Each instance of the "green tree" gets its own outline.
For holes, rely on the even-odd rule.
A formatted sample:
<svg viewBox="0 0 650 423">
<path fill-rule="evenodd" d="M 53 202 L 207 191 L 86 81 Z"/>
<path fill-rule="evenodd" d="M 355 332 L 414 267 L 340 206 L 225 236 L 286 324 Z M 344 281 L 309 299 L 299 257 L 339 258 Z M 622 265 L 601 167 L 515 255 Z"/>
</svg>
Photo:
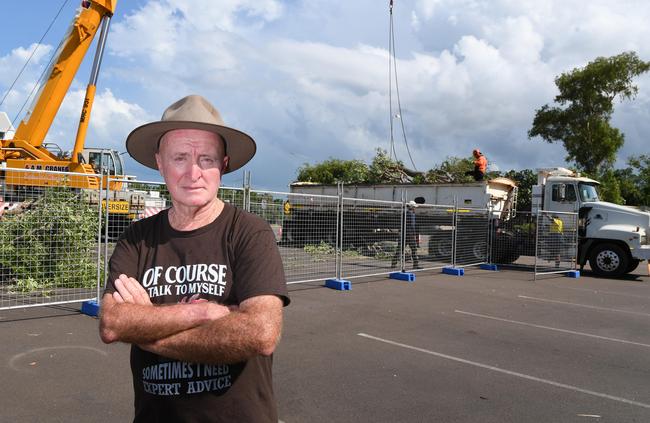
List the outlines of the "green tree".
<svg viewBox="0 0 650 423">
<path fill-rule="evenodd" d="M 644 155 L 639 156 L 638 158 L 629 158 L 628 163 L 632 168 L 636 175 L 637 187 L 640 194 L 638 200 L 630 204 L 642 206 L 650 206 L 650 155 Z"/>
<path fill-rule="evenodd" d="M 650 155 L 642 155 L 637 158 L 628 158 L 628 167 L 623 169 L 618 169 L 614 171 L 614 176 L 619 185 L 620 191 L 620 195 L 624 200 L 624 204 L 636 206 L 650 206 Z"/>
<path fill-rule="evenodd" d="M 471 176 L 466 175 L 466 172 L 474 169 L 473 158 L 464 158 L 453 156 L 452 157 L 448 157 L 439 165 L 433 168 L 426 173 L 426 182 L 431 183 L 463 183 L 473 181 Z"/>
<path fill-rule="evenodd" d="M 649 70 L 650 62 L 641 61 L 635 52 L 626 52 L 609 58 L 600 57 L 585 66 L 560 75 L 555 81 L 560 93 L 555 98 L 556 106 L 545 105 L 537 111 L 531 128 L 528 133 L 529 139 L 538 136 L 550 143 L 562 141 L 567 152 L 566 160 L 575 163 L 578 169 L 590 175 L 597 176 L 603 171 L 611 169 L 616 158 L 616 153 L 624 143 L 624 135 L 616 128 L 609 125 L 614 108 L 613 103 L 617 97 L 622 100 L 633 99 L 638 91 L 638 87 L 632 84 L 633 78 Z"/>
<path fill-rule="evenodd" d="M 400 161 L 392 160 L 385 150 L 378 148 L 369 169 L 367 183 L 371 184 L 392 183 L 400 183 L 409 182 L 409 177 L 403 172 L 404 164 Z"/>
<path fill-rule="evenodd" d="M 333 184 L 340 182 L 349 184 L 360 183 L 364 183 L 368 180 L 369 171 L 368 167 L 362 160 L 343 160 L 331 158 L 321 163 L 312 165 L 306 163 L 298 169 L 297 181 L 302 182 L 311 182 L 325 184 Z"/>
<path fill-rule="evenodd" d="M 503 176 L 511 179 L 516 182 L 518 187 L 517 206 L 518 211 L 531 211 L 532 188 L 537 182 L 537 175 L 533 170 L 527 169 L 518 171 L 516 170 L 508 170 Z"/>
<path fill-rule="evenodd" d="M 620 180 L 618 179 L 615 171 L 611 169 L 607 169 L 601 173 L 599 182 L 601 183 L 599 190 L 599 197 L 601 200 L 611 202 L 617 204 L 624 204 L 625 200 L 621 193 L 621 187 Z"/>
</svg>

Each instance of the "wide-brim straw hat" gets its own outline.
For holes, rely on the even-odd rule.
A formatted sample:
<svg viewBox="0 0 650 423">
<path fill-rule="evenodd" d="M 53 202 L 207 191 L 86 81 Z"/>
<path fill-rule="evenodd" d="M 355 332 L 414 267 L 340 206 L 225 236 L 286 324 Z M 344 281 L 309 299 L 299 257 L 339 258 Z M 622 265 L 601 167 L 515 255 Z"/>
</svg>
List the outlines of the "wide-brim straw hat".
<svg viewBox="0 0 650 423">
<path fill-rule="evenodd" d="M 126 142 L 127 151 L 136 161 L 152 169 L 158 169 L 155 156 L 158 150 L 160 140 L 167 132 L 177 129 L 199 129 L 215 133 L 221 136 L 225 143 L 226 154 L 229 158 L 228 165 L 223 174 L 237 170 L 248 162 L 254 155 L 256 151 L 256 144 L 253 138 L 243 132 L 225 125 L 218 110 L 204 98 L 198 95 L 190 95 L 177 101 L 165 110 L 160 121 L 152 122 L 141 126 L 133 130 L 128 136 Z"/>
</svg>

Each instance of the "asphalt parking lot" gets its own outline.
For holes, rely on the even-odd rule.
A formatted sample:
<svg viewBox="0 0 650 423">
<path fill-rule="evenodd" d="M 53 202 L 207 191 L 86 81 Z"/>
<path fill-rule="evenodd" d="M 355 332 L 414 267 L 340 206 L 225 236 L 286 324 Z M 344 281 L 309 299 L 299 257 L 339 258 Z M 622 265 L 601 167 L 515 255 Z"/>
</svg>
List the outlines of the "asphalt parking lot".
<svg viewBox="0 0 650 423">
<path fill-rule="evenodd" d="M 463 277 L 444 275 L 436 271 L 419 273 L 413 283 L 379 277 L 353 280 L 352 291 L 331 291 L 317 282 L 290 286 L 293 303 L 286 309 L 284 335 L 275 357 L 275 387 L 282 422 L 650 422 L 650 280 L 643 265 L 633 276 L 623 280 L 600 279 L 585 275 L 576 280 L 555 275 L 534 279 L 531 272 L 512 270 L 493 272 L 469 268 Z M 3 367 L 0 388 L 1 420 L 9 422 L 130 421 L 132 417 L 132 396 L 127 345 L 103 345 L 97 336 L 97 320 L 80 314 L 78 305 L 0 311 L 0 358 Z"/>
</svg>

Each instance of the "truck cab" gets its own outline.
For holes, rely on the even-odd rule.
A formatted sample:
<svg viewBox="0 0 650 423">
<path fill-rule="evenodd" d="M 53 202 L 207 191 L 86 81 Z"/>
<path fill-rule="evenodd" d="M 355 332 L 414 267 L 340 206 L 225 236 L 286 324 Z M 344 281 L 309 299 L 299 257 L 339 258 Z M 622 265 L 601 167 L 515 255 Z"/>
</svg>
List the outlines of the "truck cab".
<svg viewBox="0 0 650 423">
<path fill-rule="evenodd" d="M 633 208 L 601 201 L 598 196 L 598 181 L 581 176 L 570 170 L 563 168 L 554 168 L 550 169 L 538 169 L 538 184 L 533 187 L 532 210 L 534 214 L 540 211 L 575 212 L 579 214 L 579 225 L 578 262 L 582 267 L 589 261 L 590 266 L 596 274 L 615 277 L 633 271 L 641 261 L 650 259 L 650 244 L 648 238 L 650 231 L 650 214 Z"/>
</svg>

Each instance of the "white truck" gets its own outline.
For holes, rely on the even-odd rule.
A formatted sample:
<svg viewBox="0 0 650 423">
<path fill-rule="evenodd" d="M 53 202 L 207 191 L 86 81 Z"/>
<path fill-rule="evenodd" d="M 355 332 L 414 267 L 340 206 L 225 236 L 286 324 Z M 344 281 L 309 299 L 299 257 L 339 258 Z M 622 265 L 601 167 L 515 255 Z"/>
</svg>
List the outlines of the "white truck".
<svg viewBox="0 0 650 423">
<path fill-rule="evenodd" d="M 582 176 L 564 168 L 538 169 L 538 184 L 532 188 L 532 212 L 544 211 L 575 212 L 579 214 L 578 235 L 578 264 L 583 267 L 587 261 L 594 272 L 602 276 L 618 276 L 633 271 L 643 261 L 650 259 L 650 214 L 631 207 L 623 206 L 599 200 L 597 189 L 599 182 Z"/>
<path fill-rule="evenodd" d="M 597 192 L 598 182 L 575 173 L 565 168 L 538 169 L 538 184 L 532 188 L 532 210 L 533 216 L 541 211 L 573 212 L 578 213 L 578 264 L 582 267 L 588 262 L 595 273 L 602 276 L 616 277 L 633 271 L 641 261 L 650 259 L 650 214 L 633 208 L 600 201 Z M 428 204 L 456 205 L 460 208 L 490 208 L 492 218 L 506 223 L 516 215 L 517 187 L 512 180 L 505 178 L 496 178 L 488 181 L 459 184 L 352 185 L 344 187 L 343 197 L 348 198 L 391 201 L 402 201 L 402 193 L 406 191 L 406 199 Z M 336 229 L 336 209 L 308 207 L 308 197 L 297 196 L 289 199 L 293 204 L 291 216 L 285 217 L 283 239 L 307 243 L 332 240 L 336 237 L 328 232 Z M 363 226 L 364 219 L 362 215 L 347 221 L 355 223 L 354 231 L 368 234 L 367 239 L 372 240 L 370 234 L 400 228 L 394 219 L 373 219 L 373 223 Z M 291 193 L 313 195 L 337 195 L 337 186 L 297 182 L 290 186 Z M 531 248 L 515 243 L 507 243 L 512 251 L 493 250 L 493 259 L 497 262 L 512 262 Z M 450 247 L 431 243 L 447 239 L 443 237 L 430 237 L 429 254 L 434 258 Z M 448 225 L 430 224 L 421 225 L 422 233 L 430 233 L 441 228 L 450 229 Z M 498 244 L 500 236 L 513 236 L 505 231 L 495 231 L 493 238 Z M 318 226 L 310 224 L 309 219 L 321 222 Z M 377 222 L 381 222 L 382 227 L 378 228 Z"/>
<path fill-rule="evenodd" d="M 407 196 L 407 200 L 414 200 L 419 203 L 453 206 L 457 203 L 459 207 L 480 208 L 490 207 L 496 213 L 506 212 L 515 208 L 517 191 L 515 182 L 507 178 L 500 177 L 487 181 L 476 182 L 461 184 L 388 184 L 366 185 L 343 185 L 343 197 L 348 198 L 401 202 L 403 193 Z M 307 182 L 297 182 L 290 185 L 291 193 L 338 196 L 337 185 L 316 184 Z"/>
<path fill-rule="evenodd" d="M 343 247 L 356 249 L 360 251 L 376 251 L 376 244 L 388 241 L 398 241 L 402 217 L 401 202 L 403 198 L 420 204 L 440 205 L 445 207 L 421 207 L 415 211 L 419 235 L 436 235 L 425 238 L 429 256 L 434 260 L 450 260 L 453 231 L 453 209 L 455 205 L 464 212 L 490 208 L 492 218 L 508 218 L 516 210 L 517 188 L 515 182 L 506 178 L 496 178 L 491 180 L 464 184 L 400 184 L 348 185 L 343 187 L 344 209 L 342 222 Z M 286 245 L 299 246 L 324 242 L 332 244 L 336 242 L 338 215 L 337 202 L 338 186 L 298 182 L 290 186 L 291 195 L 285 206 L 282 234 L 282 242 Z M 486 249 L 486 236 L 488 215 L 472 217 L 481 221 L 463 235 L 475 240 L 474 255 L 470 262 L 483 259 Z M 469 217 L 473 213 L 464 213 L 464 217 Z"/>
</svg>

